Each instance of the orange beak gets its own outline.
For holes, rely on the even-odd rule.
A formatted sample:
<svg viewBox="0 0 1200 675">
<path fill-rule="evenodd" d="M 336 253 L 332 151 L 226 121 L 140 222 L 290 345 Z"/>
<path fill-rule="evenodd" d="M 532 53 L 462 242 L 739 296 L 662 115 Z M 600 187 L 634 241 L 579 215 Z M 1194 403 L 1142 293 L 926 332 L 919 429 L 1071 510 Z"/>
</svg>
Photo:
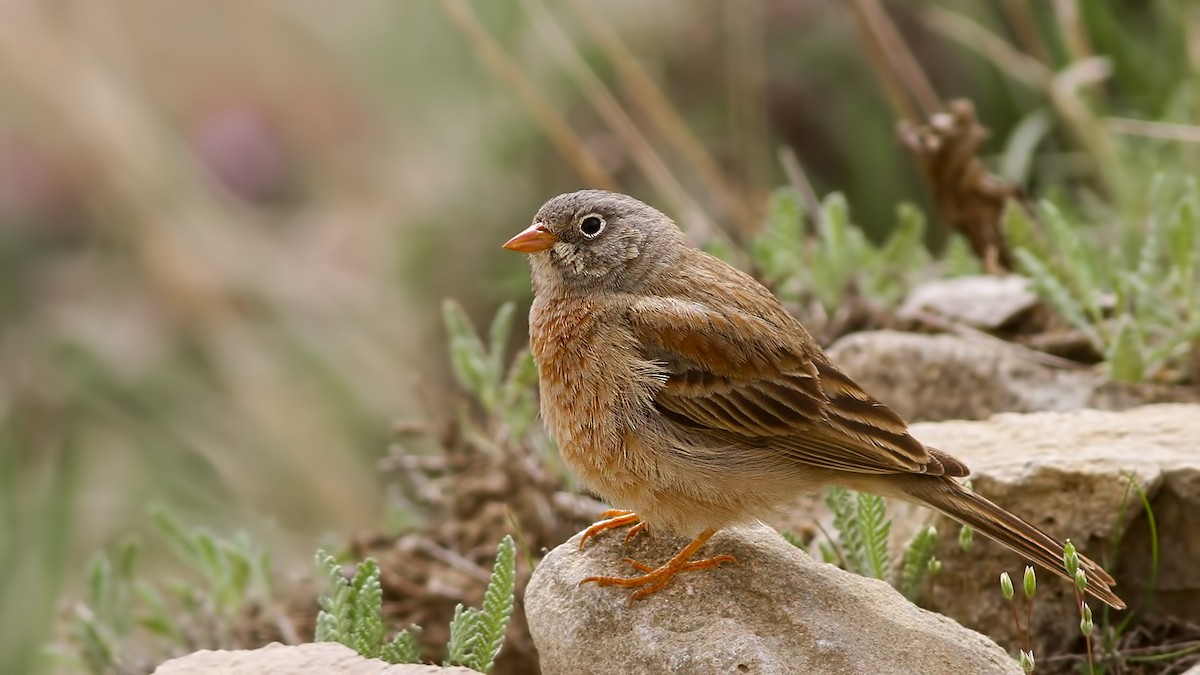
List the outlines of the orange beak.
<svg viewBox="0 0 1200 675">
<path fill-rule="evenodd" d="M 503 244 L 503 248 L 524 253 L 532 253 L 546 250 L 559 241 L 558 237 L 548 231 L 541 222 L 536 222 Z"/>
</svg>

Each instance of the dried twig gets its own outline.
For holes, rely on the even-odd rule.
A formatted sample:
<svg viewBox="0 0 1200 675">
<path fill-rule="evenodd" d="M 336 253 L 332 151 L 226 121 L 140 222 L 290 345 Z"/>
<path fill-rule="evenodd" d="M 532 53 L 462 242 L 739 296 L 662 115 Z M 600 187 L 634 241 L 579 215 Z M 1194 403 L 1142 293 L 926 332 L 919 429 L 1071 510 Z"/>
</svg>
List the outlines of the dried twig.
<svg viewBox="0 0 1200 675">
<path fill-rule="evenodd" d="M 973 105 L 964 99 L 950 102 L 950 112 L 933 116 L 926 125 L 919 126 L 902 120 L 899 131 L 901 142 L 916 158 L 931 188 L 938 213 L 949 227 L 964 234 L 989 273 L 1000 274 L 1012 269 L 1013 262 L 1004 242 L 1001 226 L 1003 213 L 1009 201 L 1020 193 L 1018 187 L 989 172 L 977 156 L 989 132 L 977 121 Z"/>
</svg>

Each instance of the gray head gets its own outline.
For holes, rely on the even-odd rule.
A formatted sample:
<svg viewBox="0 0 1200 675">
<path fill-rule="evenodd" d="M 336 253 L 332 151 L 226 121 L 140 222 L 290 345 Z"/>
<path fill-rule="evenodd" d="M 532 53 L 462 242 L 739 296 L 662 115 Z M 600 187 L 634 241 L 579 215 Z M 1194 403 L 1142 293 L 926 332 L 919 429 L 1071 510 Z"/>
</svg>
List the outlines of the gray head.
<svg viewBox="0 0 1200 675">
<path fill-rule="evenodd" d="M 507 242 L 503 247 L 530 254 L 534 287 L 536 293 L 563 292 L 632 291 L 668 266 L 683 248 L 684 236 L 672 220 L 659 211 L 628 195 L 597 190 L 585 190 L 553 197 L 540 208 L 531 226 Z"/>
</svg>

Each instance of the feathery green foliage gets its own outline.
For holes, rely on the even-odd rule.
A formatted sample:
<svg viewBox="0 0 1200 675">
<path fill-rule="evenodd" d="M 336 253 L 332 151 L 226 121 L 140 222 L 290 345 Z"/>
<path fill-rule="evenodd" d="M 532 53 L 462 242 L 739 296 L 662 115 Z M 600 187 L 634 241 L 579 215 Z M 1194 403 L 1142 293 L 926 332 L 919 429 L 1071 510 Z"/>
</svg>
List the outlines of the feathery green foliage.
<svg viewBox="0 0 1200 675">
<path fill-rule="evenodd" d="M 89 563 L 85 599 L 74 606 L 68 627 L 68 638 L 83 667 L 93 673 L 133 672 L 155 664 L 184 644 L 215 648 L 228 646 L 239 613 L 248 603 L 270 597 L 270 557 L 253 544 L 244 533 L 226 541 L 201 528 L 186 530 L 171 516 L 160 508 L 151 514 L 159 532 L 186 567 L 201 581 L 179 579 L 160 585 L 134 579 L 142 544 L 132 537 L 121 543 L 113 560 L 106 552 L 97 552 Z M 135 655 L 132 644 L 141 646 Z"/>
<path fill-rule="evenodd" d="M 1010 207 L 1005 218 L 1005 229 L 1020 268 L 1031 278 L 1041 298 L 1082 334 L 1105 359 L 1110 376 L 1121 381 L 1141 381 L 1165 369 L 1178 366 L 1200 336 L 1200 194 L 1193 176 L 1175 179 L 1159 174 L 1150 182 L 1144 216 L 1115 217 L 1110 227 L 1091 226 L 1047 199 L 1036 208 L 1039 228 L 1022 207 Z"/>
<path fill-rule="evenodd" d="M 816 300 L 829 316 L 844 302 L 847 290 L 857 290 L 875 302 L 888 306 L 897 303 L 914 284 L 932 273 L 932 258 L 924 245 L 925 217 L 914 205 L 902 204 L 897 207 L 896 226 L 881 246 L 871 242 L 860 229 L 851 222 L 847 201 L 840 193 L 833 193 L 826 197 L 817 214 L 807 214 L 802 201 L 795 188 L 785 187 L 775 191 L 771 198 L 765 228 L 750 247 L 751 258 L 762 271 L 766 283 L 784 299 L 794 301 Z M 980 267 L 960 244 L 949 268 L 958 273 L 977 271 Z M 814 222 L 811 230 L 806 230 L 806 216 Z"/>
<path fill-rule="evenodd" d="M 515 303 L 508 302 L 499 308 L 488 330 L 488 341 L 486 345 L 459 304 L 449 299 L 443 303 L 443 319 L 449 339 L 449 350 L 453 372 L 460 386 L 476 398 L 489 417 L 502 420 L 512 435 L 519 437 L 529 428 L 537 413 L 535 390 L 537 375 L 536 367 L 529 349 L 520 350 L 506 369 L 503 360 L 515 312 Z"/>
<path fill-rule="evenodd" d="M 457 606 L 450 628 L 451 633 L 447 665 L 462 665 L 485 673 L 491 670 L 503 644 L 504 638 L 514 605 L 515 581 L 515 543 L 510 535 L 506 535 L 500 545 L 481 609 L 464 608 L 461 604 Z"/>
<path fill-rule="evenodd" d="M 848 569 L 859 574 L 879 579 L 886 579 L 890 565 L 888 546 L 891 522 L 887 517 L 885 504 L 883 498 L 873 494 L 856 492 L 840 487 L 832 487 L 827 491 L 826 502 L 834 515 L 834 527 L 838 534 L 837 544 Z"/>
<path fill-rule="evenodd" d="M 335 557 L 322 550 L 316 554 L 316 564 L 330 582 L 330 591 L 318 599 L 321 609 L 317 618 L 314 638 L 315 642 L 338 642 L 369 658 L 379 658 L 392 663 L 418 663 L 420 659 L 415 637 L 415 627 L 400 632 L 385 644 L 382 614 L 382 590 L 380 582 L 380 569 L 376 560 L 369 558 L 359 564 L 352 579 L 347 579 Z"/>
<path fill-rule="evenodd" d="M 384 643 L 385 630 L 382 619 L 382 597 L 379 563 L 370 557 L 358 565 L 353 577 L 348 579 L 336 559 L 324 551 L 318 551 L 315 564 L 330 581 L 330 591 L 318 599 L 321 608 L 316 623 L 315 640 L 338 642 L 369 658 L 379 658 L 391 663 L 420 663 L 420 650 L 415 637 L 421 628 L 414 626 L 395 635 L 390 642 Z M 515 542 L 509 534 L 500 543 L 489 583 L 480 610 L 457 605 L 451 625 L 446 665 L 462 665 L 484 673 L 490 672 L 501 649 L 514 606 L 515 588 Z"/>
<path fill-rule="evenodd" d="M 938 530 L 932 525 L 927 525 L 916 533 L 905 547 L 904 555 L 899 577 L 894 584 L 901 593 L 911 601 L 915 600 L 920 585 L 927 575 L 937 569 L 935 554 L 938 540 Z"/>
</svg>

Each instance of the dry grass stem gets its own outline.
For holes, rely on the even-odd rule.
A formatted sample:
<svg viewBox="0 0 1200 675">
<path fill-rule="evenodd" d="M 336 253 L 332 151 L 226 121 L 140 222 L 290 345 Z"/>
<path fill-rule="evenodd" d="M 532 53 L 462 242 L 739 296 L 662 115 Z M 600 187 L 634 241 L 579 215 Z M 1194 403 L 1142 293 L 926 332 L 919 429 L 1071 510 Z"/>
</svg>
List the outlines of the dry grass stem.
<svg viewBox="0 0 1200 675">
<path fill-rule="evenodd" d="M 716 198 L 718 208 L 733 213 L 735 219 L 743 225 L 751 221 L 752 212 L 734 190 L 711 154 L 691 130 L 683 118 L 621 38 L 604 19 L 589 8 L 588 3 L 578 0 L 571 0 L 570 4 L 590 35 L 604 52 L 628 89 L 633 102 L 663 136 L 666 141 L 681 157 L 686 166 L 695 171 L 705 186 Z"/>
<path fill-rule="evenodd" d="M 1012 79 L 1036 91 L 1045 91 L 1053 76 L 1053 71 L 1036 59 L 1017 50 L 1008 42 L 972 19 L 961 14 L 939 7 L 932 7 L 922 15 L 925 23 L 934 31 L 976 52 Z"/>
<path fill-rule="evenodd" d="M 1071 64 L 1058 73 L 1052 80 L 1047 92 L 1054 108 L 1066 123 L 1066 128 L 1077 138 L 1080 148 L 1091 156 L 1094 169 L 1102 187 L 1119 204 L 1126 203 L 1125 186 L 1120 167 L 1122 163 L 1112 138 L 1106 126 L 1081 97 L 1080 90 L 1108 79 L 1112 73 L 1112 64 L 1107 58 L 1091 57 Z"/>
<path fill-rule="evenodd" d="M 732 147 L 739 158 L 738 164 L 741 170 L 741 204 L 758 204 L 762 202 L 761 186 L 767 185 L 769 179 L 765 174 L 769 159 L 766 112 L 768 108 L 766 97 L 767 77 L 764 48 L 764 13 L 762 0 L 744 0 L 736 3 L 723 3 L 722 9 L 729 47 L 725 50 L 726 74 L 732 143 Z M 739 223 L 743 232 L 749 232 L 758 227 L 758 218 L 747 214 Z"/>
<path fill-rule="evenodd" d="M 518 64 L 512 59 L 479 21 L 465 0 L 442 0 L 441 4 L 454 23 L 477 51 L 481 59 L 514 93 L 536 118 L 555 146 L 589 186 L 614 191 L 619 190 L 618 183 L 599 163 L 584 143 L 550 102 L 540 94 Z"/>
<path fill-rule="evenodd" d="M 1200 143 L 1200 126 L 1174 123 L 1124 118 L 1108 117 L 1103 119 L 1110 131 L 1120 134 L 1165 140 L 1193 143 Z"/>
<path fill-rule="evenodd" d="M 679 221 L 681 226 L 702 241 L 719 240 L 732 250 L 738 250 L 726 234 L 710 220 L 706 212 L 691 196 L 656 152 L 605 84 L 587 63 L 541 0 L 523 0 L 523 5 L 551 49 L 557 53 L 577 85 L 600 116 L 624 142 L 632 158 L 652 185 L 668 200 L 680 215 Z"/>
<path fill-rule="evenodd" d="M 916 104 L 916 112 L 906 103 L 897 108 L 897 113 L 909 120 L 923 119 L 943 110 L 944 106 L 936 91 L 879 0 L 854 0 L 852 7 L 866 38 L 878 78 L 886 82 L 893 80 L 887 87 L 894 92 L 904 92 L 906 101 L 910 100 Z"/>
<path fill-rule="evenodd" d="M 1092 165 L 1102 189 L 1119 204 L 1125 201 L 1119 158 L 1108 129 L 1080 97 L 1079 89 L 1106 80 L 1112 73 L 1111 63 L 1105 58 L 1090 57 L 1074 62 L 1056 74 L 1033 58 L 1019 52 L 1001 38 L 974 21 L 960 14 L 935 7 L 923 15 L 932 29 L 977 52 L 1010 77 L 1045 95 L 1068 131 L 1075 136 L 1080 148 L 1092 158 Z"/>
<path fill-rule="evenodd" d="M 1087 28 L 1083 25 L 1077 0 L 1054 0 L 1054 11 L 1071 61 L 1081 61 L 1094 55 L 1087 32 Z"/>
<path fill-rule="evenodd" d="M 1050 62 L 1049 53 L 1039 31 L 1036 20 L 1030 9 L 1030 3 L 1026 0 L 1004 0 L 1002 6 L 1016 37 L 1016 41 L 1024 52 L 1043 64 Z"/>
</svg>

